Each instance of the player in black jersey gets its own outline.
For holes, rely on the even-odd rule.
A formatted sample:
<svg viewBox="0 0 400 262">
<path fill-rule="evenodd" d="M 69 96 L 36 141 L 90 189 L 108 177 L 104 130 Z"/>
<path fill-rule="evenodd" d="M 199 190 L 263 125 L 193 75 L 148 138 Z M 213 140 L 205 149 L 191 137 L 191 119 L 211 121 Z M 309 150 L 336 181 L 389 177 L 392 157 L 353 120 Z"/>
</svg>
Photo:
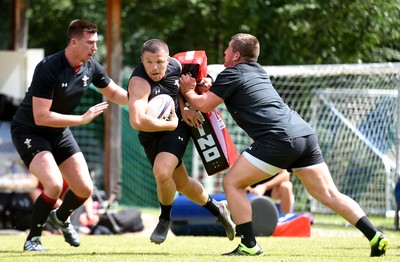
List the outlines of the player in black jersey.
<svg viewBox="0 0 400 262">
<path fill-rule="evenodd" d="M 236 34 L 231 39 L 225 53 L 225 68 L 218 76 L 210 90 L 201 96 L 194 91 L 196 81 L 188 75 L 182 75 L 180 80 L 181 86 L 181 91 L 192 107 L 203 112 L 208 112 L 223 102 L 236 122 L 254 141 L 241 155 L 223 179 L 223 187 L 228 201 L 228 205 L 241 238 L 241 242 L 235 250 L 223 255 L 261 255 L 262 250 L 255 240 L 252 224 L 251 206 L 247 197 L 245 190 L 248 186 L 277 174 L 283 169 L 291 171 L 300 179 L 307 190 L 313 197 L 336 212 L 361 231 L 371 243 L 371 256 L 379 256 L 384 255 L 388 245 L 388 239 L 374 227 L 361 208 L 353 199 L 339 192 L 325 163 L 315 134 L 311 126 L 285 104 L 274 88 L 268 75 L 257 61 L 260 50 L 258 39 L 250 34 Z"/>
<path fill-rule="evenodd" d="M 198 113 L 185 107 L 179 92 L 179 79 L 182 70 L 179 61 L 169 56 L 169 49 L 166 43 L 157 39 L 151 39 L 144 43 L 141 53 L 142 62 L 134 70 L 130 79 L 128 88 L 129 96 L 129 110 L 131 127 L 139 131 L 139 139 L 153 168 L 154 175 L 157 186 L 157 193 L 161 209 L 159 222 L 150 238 L 151 242 L 159 244 L 165 241 L 171 225 L 171 209 L 177 190 L 196 203 L 203 206 L 210 211 L 225 228 L 228 238 L 233 241 L 236 231 L 225 202 L 218 202 L 212 199 L 205 190 L 200 182 L 188 176 L 182 158 L 190 138 L 189 123 L 199 126 L 201 118 Z M 168 121 L 145 114 L 149 99 L 161 94 L 168 94 L 174 99 L 176 107 Z"/>
<path fill-rule="evenodd" d="M 97 26 L 87 21 L 79 19 L 71 22 L 67 31 L 68 44 L 65 49 L 43 59 L 36 67 L 31 84 L 12 121 L 11 130 L 13 142 L 20 156 L 31 173 L 35 175 L 43 186 L 43 191 L 35 202 L 31 228 L 24 245 L 24 251 L 45 251 L 41 243 L 40 239 L 44 225 L 48 219 L 62 230 L 66 242 L 75 247 L 80 245 L 78 234 L 70 223 L 69 215 L 85 202 L 92 194 L 93 186 L 86 161 L 77 143 L 68 127 L 88 124 L 96 117 L 104 112 L 108 106 L 107 102 L 102 102 L 91 107 L 82 115 L 71 115 L 91 83 L 98 88 L 101 93 L 111 101 L 123 105 L 128 105 L 127 92 L 108 77 L 104 69 L 93 57 L 97 49 Z M 51 210 L 60 195 L 63 187 L 63 177 L 70 187 L 65 196 L 62 204 L 57 210 Z"/>
</svg>

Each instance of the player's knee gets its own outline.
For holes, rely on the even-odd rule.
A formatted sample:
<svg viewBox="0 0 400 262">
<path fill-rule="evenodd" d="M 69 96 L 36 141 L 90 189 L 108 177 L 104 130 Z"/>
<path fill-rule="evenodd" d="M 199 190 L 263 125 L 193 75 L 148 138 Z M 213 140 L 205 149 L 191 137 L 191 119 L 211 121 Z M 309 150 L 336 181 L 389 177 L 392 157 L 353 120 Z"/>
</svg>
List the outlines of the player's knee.
<svg viewBox="0 0 400 262">
<path fill-rule="evenodd" d="M 291 194 L 293 190 L 293 184 L 289 181 L 284 181 L 286 182 L 282 182 L 280 186 L 281 192 L 289 194 Z"/>
<path fill-rule="evenodd" d="M 222 184 L 224 191 L 228 191 L 240 189 L 245 189 L 245 187 L 243 187 L 243 188 L 239 185 L 233 180 L 226 177 L 224 177 L 222 181 Z"/>
<path fill-rule="evenodd" d="M 90 184 L 85 184 L 80 186 L 82 187 L 72 189 L 71 187 L 72 192 L 80 198 L 84 199 L 88 199 L 93 193 L 93 185 L 91 182 Z"/>
<path fill-rule="evenodd" d="M 55 185 L 51 187 L 54 192 L 58 195 L 62 195 L 61 194 L 63 191 L 63 185 L 61 184 L 55 184 Z"/>
<path fill-rule="evenodd" d="M 61 182 L 61 184 L 56 182 L 48 184 L 43 184 L 43 192 L 49 197 L 56 199 L 60 197 L 63 190 L 63 186 Z"/>
<path fill-rule="evenodd" d="M 158 183 L 162 183 L 169 180 L 170 179 L 172 179 L 172 174 L 166 170 L 158 169 L 153 169 L 154 174 L 156 182 Z"/>
<path fill-rule="evenodd" d="M 85 191 L 85 195 L 88 199 L 91 195 L 92 197 L 93 191 L 93 185 L 91 184 L 87 186 Z"/>
</svg>

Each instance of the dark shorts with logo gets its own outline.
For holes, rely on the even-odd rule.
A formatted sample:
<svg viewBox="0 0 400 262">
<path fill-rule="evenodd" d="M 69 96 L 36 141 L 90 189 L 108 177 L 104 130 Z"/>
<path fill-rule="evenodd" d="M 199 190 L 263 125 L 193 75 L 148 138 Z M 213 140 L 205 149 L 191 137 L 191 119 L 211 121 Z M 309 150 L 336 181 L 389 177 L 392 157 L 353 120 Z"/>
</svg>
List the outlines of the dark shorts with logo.
<svg viewBox="0 0 400 262">
<path fill-rule="evenodd" d="M 16 149 L 27 168 L 28 168 L 35 155 L 43 151 L 48 151 L 52 153 L 58 166 L 67 159 L 76 153 L 81 152 L 79 147 L 69 128 L 67 128 L 61 133 L 54 133 L 44 130 L 27 127 L 17 124 L 19 123 L 11 122 L 11 134 L 13 143 Z"/>
<path fill-rule="evenodd" d="M 310 135 L 306 136 L 287 139 L 278 139 L 267 136 L 262 137 L 257 139 L 246 151 L 247 152 L 256 158 L 266 163 L 283 169 L 287 169 L 290 173 L 293 169 L 306 167 L 322 163 L 324 162 L 321 150 L 318 143 L 317 136 L 315 135 Z"/>
<path fill-rule="evenodd" d="M 189 126 L 182 120 L 179 123 L 177 128 L 173 131 L 151 132 L 140 132 L 138 136 L 139 140 L 145 151 L 146 155 L 152 166 L 154 165 L 154 162 L 157 155 L 162 152 L 167 152 L 172 154 L 176 156 L 179 160 L 178 167 L 182 162 L 182 158 L 186 150 L 189 140 L 191 139 Z"/>
</svg>

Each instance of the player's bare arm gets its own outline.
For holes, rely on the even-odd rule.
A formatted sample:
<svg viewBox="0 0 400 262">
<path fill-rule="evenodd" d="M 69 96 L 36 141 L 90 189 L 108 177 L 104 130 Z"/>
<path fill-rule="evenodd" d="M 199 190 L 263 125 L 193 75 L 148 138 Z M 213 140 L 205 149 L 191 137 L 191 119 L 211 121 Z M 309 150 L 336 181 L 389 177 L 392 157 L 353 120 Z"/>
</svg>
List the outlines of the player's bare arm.
<svg viewBox="0 0 400 262">
<path fill-rule="evenodd" d="M 43 98 L 33 97 L 32 100 L 32 105 L 34 118 L 37 125 L 42 126 L 54 127 L 59 128 L 71 126 L 77 126 L 84 125 L 89 123 L 96 117 L 104 112 L 108 107 L 107 102 L 102 102 L 93 106 L 89 108 L 87 112 L 82 115 L 69 115 L 57 113 L 50 110 L 52 104 L 52 100 Z"/>
<path fill-rule="evenodd" d="M 111 80 L 108 86 L 104 88 L 100 88 L 98 89 L 102 94 L 104 96 L 112 102 L 113 102 L 120 105 L 128 105 L 128 98 L 127 91 L 123 89 L 123 88 L 119 86 L 112 80 Z"/>
<path fill-rule="evenodd" d="M 150 132 L 165 131 L 170 131 L 175 130 L 178 124 L 178 118 L 176 115 L 175 110 L 172 110 L 171 115 L 168 121 L 157 118 L 146 114 L 147 107 L 148 103 L 148 98 L 150 94 L 150 86 L 148 82 L 144 79 L 139 77 L 132 77 L 129 82 L 128 88 L 129 96 L 129 103 L 128 101 L 130 123 L 133 128 L 140 131 Z"/>
</svg>

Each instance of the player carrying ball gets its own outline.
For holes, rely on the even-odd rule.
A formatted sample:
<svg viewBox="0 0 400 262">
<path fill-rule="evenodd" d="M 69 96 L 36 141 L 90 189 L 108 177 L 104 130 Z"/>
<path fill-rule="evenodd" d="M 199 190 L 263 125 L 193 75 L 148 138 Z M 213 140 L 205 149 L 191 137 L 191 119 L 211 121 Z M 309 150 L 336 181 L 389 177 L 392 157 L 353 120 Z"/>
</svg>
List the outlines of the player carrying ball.
<svg viewBox="0 0 400 262">
<path fill-rule="evenodd" d="M 190 129 L 189 122 L 198 127 L 201 123 L 201 117 L 196 111 L 186 108 L 179 91 L 179 80 L 182 70 L 182 66 L 178 60 L 169 56 L 169 49 L 166 43 L 158 39 L 152 39 L 144 42 L 141 53 L 141 62 L 134 70 L 128 83 L 130 124 L 134 129 L 139 130 L 139 140 L 152 166 L 157 188 L 157 194 L 161 209 L 158 223 L 150 238 L 151 242 L 159 244 L 165 241 L 171 225 L 171 211 L 177 190 L 194 202 L 204 207 L 217 218 L 217 221 L 223 225 L 229 239 L 233 240 L 235 236 L 235 226 L 232 221 L 225 201 L 217 202 L 207 193 L 201 183 L 189 176 L 183 163 L 182 158 L 190 140 Z M 159 119 L 146 113 L 148 101 L 159 94 L 167 94 L 173 98 L 176 106 L 168 120 Z"/>
</svg>

